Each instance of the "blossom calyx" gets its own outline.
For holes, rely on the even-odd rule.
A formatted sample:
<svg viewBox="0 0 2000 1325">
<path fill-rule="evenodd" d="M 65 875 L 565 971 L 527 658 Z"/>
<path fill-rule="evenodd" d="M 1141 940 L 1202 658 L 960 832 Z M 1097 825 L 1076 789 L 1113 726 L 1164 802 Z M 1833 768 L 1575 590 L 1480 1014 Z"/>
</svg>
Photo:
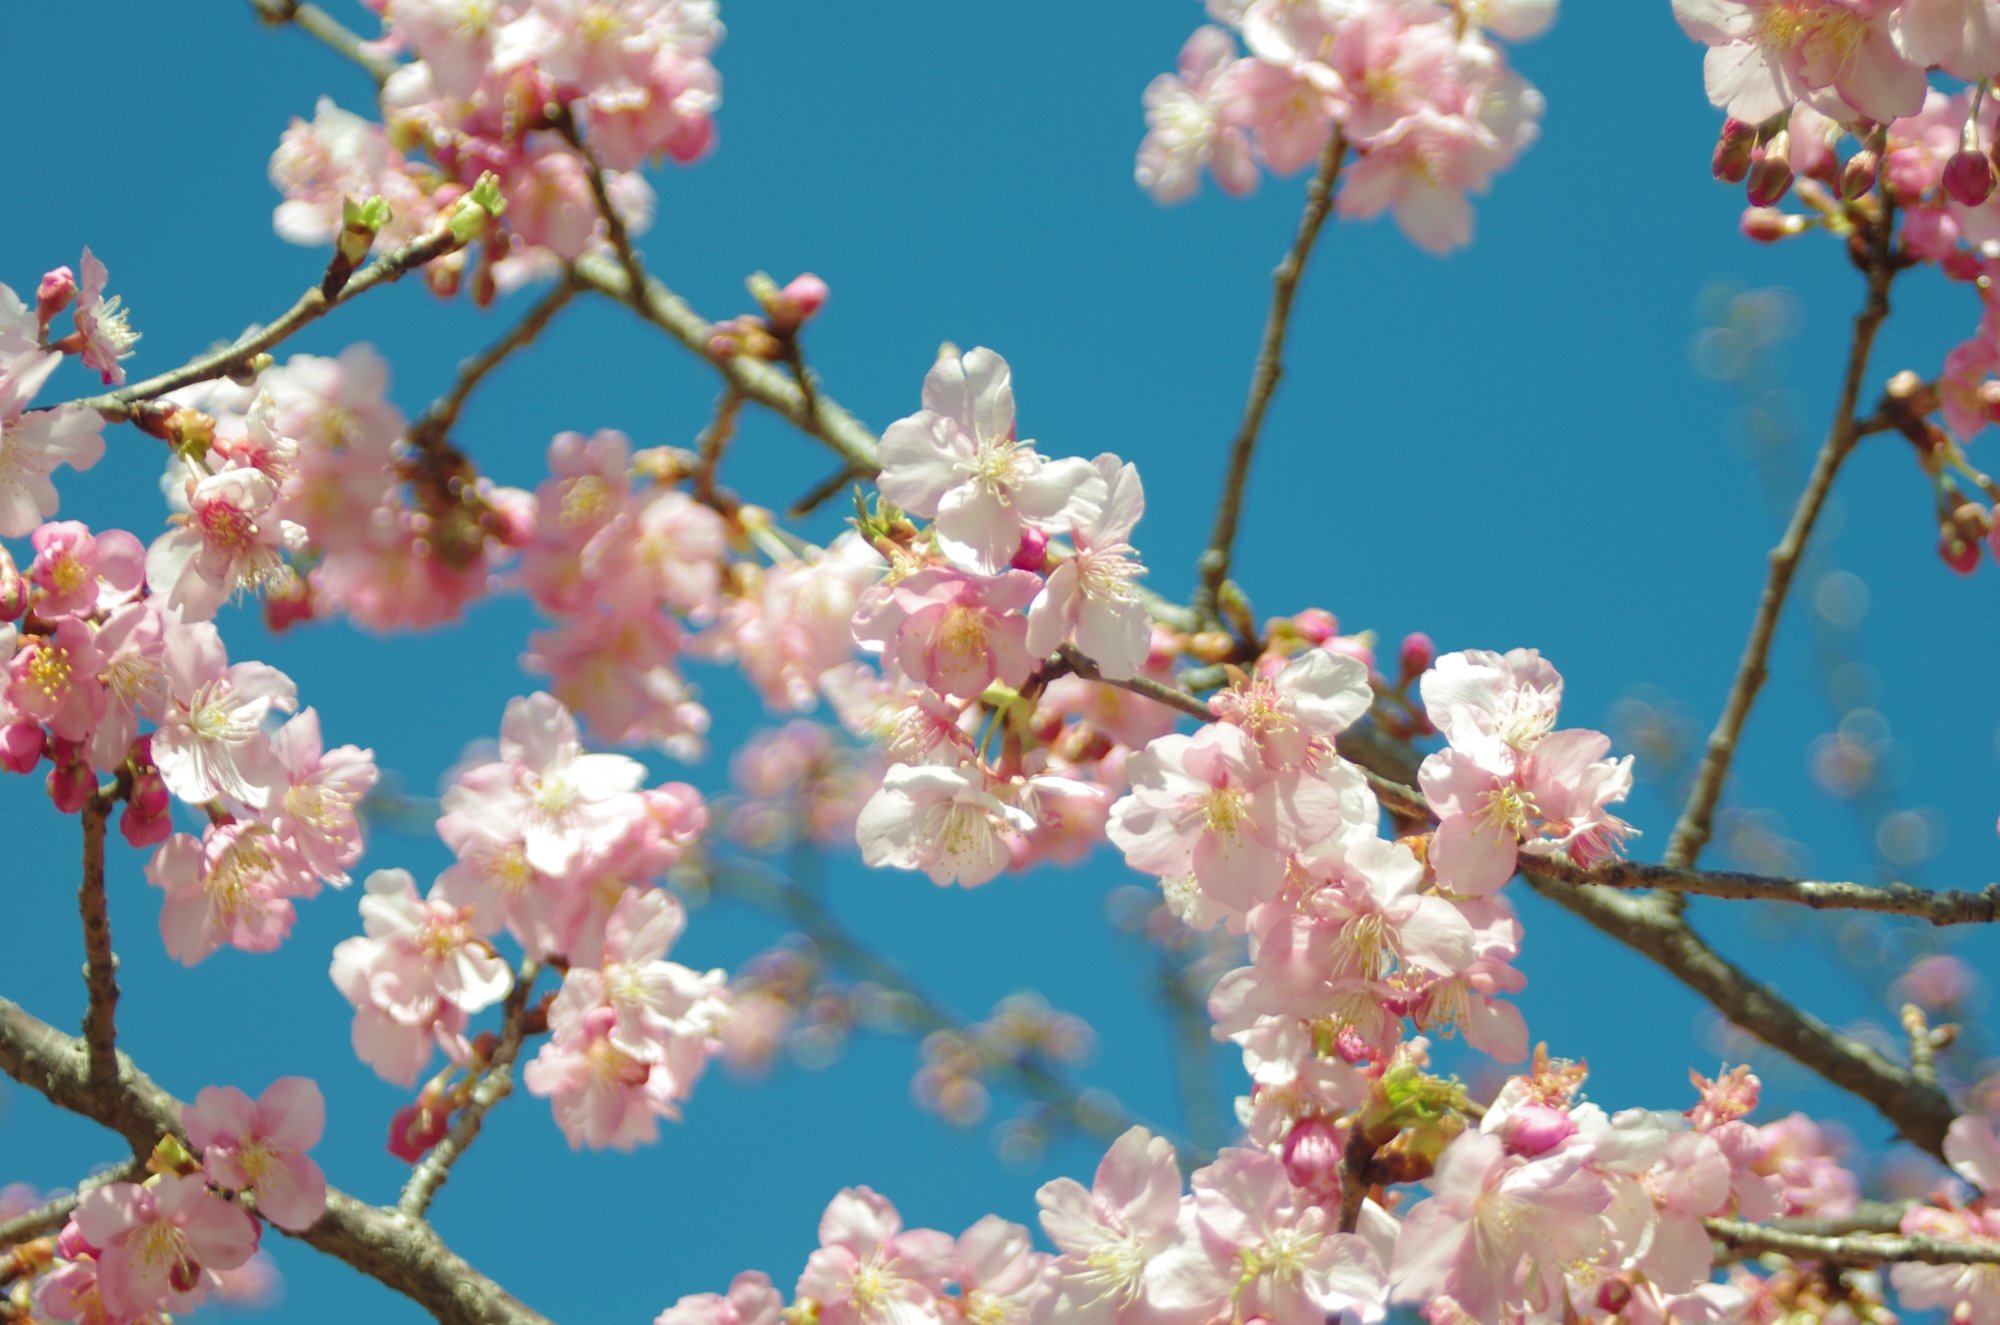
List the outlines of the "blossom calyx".
<svg viewBox="0 0 2000 1325">
<path fill-rule="evenodd" d="M 150 1173 L 189 1175 L 200 1171 L 201 1163 L 175 1135 L 163 1135 L 147 1158 L 146 1167 Z"/>
<path fill-rule="evenodd" d="M 1380 1150 L 1405 1131 L 1440 1133 L 1434 1150 L 1424 1147 L 1433 1155 L 1463 1128 L 1463 1114 L 1468 1101 L 1462 1084 L 1455 1078 L 1439 1078 L 1425 1074 L 1418 1063 L 1400 1055 L 1371 1085 L 1369 1094 L 1352 1126 L 1370 1150 Z"/>
</svg>

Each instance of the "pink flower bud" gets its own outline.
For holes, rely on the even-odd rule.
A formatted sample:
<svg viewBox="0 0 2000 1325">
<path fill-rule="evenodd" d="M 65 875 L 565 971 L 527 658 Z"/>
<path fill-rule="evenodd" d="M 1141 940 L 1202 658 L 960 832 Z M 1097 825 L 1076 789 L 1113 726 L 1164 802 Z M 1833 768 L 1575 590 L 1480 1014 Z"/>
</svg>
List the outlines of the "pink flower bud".
<svg viewBox="0 0 2000 1325">
<path fill-rule="evenodd" d="M 1048 534 L 1031 526 L 1026 526 L 1023 531 L 1019 546 L 1010 564 L 1012 568 L 1039 573 L 1043 571 L 1047 563 Z"/>
<path fill-rule="evenodd" d="M 1791 237 L 1803 232 L 1808 224 L 1804 217 L 1793 215 L 1768 207 L 1751 207 L 1744 212 L 1740 225 L 1741 234 L 1754 241 L 1768 243 Z"/>
<path fill-rule="evenodd" d="M 102 1250 L 90 1243 L 72 1217 L 62 1230 L 57 1239 L 57 1251 L 64 1258 L 73 1260 L 85 1256 L 96 1257 L 102 1255 Z"/>
<path fill-rule="evenodd" d="M 1840 195 L 1844 201 L 1857 199 L 1875 187 L 1879 175 L 1880 159 L 1877 153 L 1872 150 L 1864 149 L 1854 153 L 1844 165 L 1840 179 Z"/>
<path fill-rule="evenodd" d="M 1314 644 L 1323 644 L 1338 635 L 1338 620 L 1332 613 L 1320 608 L 1308 608 L 1297 614 L 1291 623 L 1299 635 Z"/>
<path fill-rule="evenodd" d="M 164 810 L 150 814 L 141 812 L 129 803 L 118 819 L 121 834 L 129 845 L 135 848 L 143 848 L 158 845 L 172 835 L 173 827 L 171 815 Z"/>
<path fill-rule="evenodd" d="M 66 309 L 75 297 L 78 289 L 74 273 L 66 265 L 45 273 L 38 285 L 36 295 L 36 310 L 40 326 L 45 332 L 53 319 Z"/>
<path fill-rule="evenodd" d="M 0 727 L 0 767 L 12 773 L 28 773 L 39 763 L 45 748 L 45 733 L 39 723 L 20 721 Z"/>
<path fill-rule="evenodd" d="M 1967 207 L 1978 207 L 1992 194 L 1995 184 L 1993 166 L 1984 153 L 1966 149 L 1953 154 L 1943 166 L 1941 183 L 1946 193 L 1954 200 Z"/>
<path fill-rule="evenodd" d="M 171 797 L 157 769 L 149 765 L 137 765 L 128 797 L 128 805 L 141 816 L 152 817 L 166 813 L 171 806 Z"/>
<path fill-rule="evenodd" d="M 1527 1104 L 1517 1109 L 1508 1116 L 1501 1129 L 1502 1140 L 1510 1152 L 1529 1158 L 1545 1153 L 1575 1133 L 1576 1125 L 1569 1112 L 1545 1105 Z"/>
<path fill-rule="evenodd" d="M 95 774 L 88 764 L 80 761 L 60 762 L 48 775 L 47 790 L 51 800 L 59 812 L 67 814 L 79 813 L 95 792 L 97 785 Z"/>
<path fill-rule="evenodd" d="M 1938 549 L 1940 557 L 1951 570 L 1962 575 L 1968 575 L 1977 569 L 1980 561 L 1980 550 L 1977 544 L 1968 542 L 1953 525 L 1946 523 L 1941 526 Z M 2000 549 L 1996 549 L 1996 556 L 2000 556 Z"/>
<path fill-rule="evenodd" d="M 1399 665 L 1404 678 L 1418 675 L 1429 669 L 1435 660 L 1435 645 L 1426 633 L 1415 632 L 1406 636 L 1399 649 Z"/>
<path fill-rule="evenodd" d="M 282 587 L 274 585 L 263 595 L 263 610 L 267 628 L 274 633 L 279 633 L 295 625 L 309 622 L 315 619 L 315 607 L 309 581 L 301 575 L 287 578 Z"/>
<path fill-rule="evenodd" d="M 1750 167 L 1746 183 L 1746 198 L 1753 207 L 1771 207 L 1789 192 L 1793 179 L 1793 172 L 1784 154 L 1776 149 L 1779 140 L 1774 139 L 1771 145 Z"/>
<path fill-rule="evenodd" d="M 392 1117 L 387 1147 L 393 1155 L 414 1165 L 448 1132 L 449 1116 L 447 1112 L 432 1108 L 422 1099 L 397 1111 Z"/>
<path fill-rule="evenodd" d="M 1712 156 L 1712 174 L 1717 181 L 1734 184 L 1743 182 L 1748 171 L 1755 142 L 1755 126 L 1734 118 L 1725 119 Z"/>
<path fill-rule="evenodd" d="M 782 335 L 793 334 L 815 315 L 825 303 L 830 293 L 826 284 L 817 276 L 807 273 L 796 277 L 763 304 L 771 330 Z"/>
<path fill-rule="evenodd" d="M 1287 1174 L 1294 1185 L 1320 1203 L 1331 1204 L 1339 1201 L 1344 1140 L 1334 1125 L 1324 1116 L 1316 1115 L 1300 1119 L 1293 1127 L 1284 1143 L 1281 1156 Z"/>
</svg>

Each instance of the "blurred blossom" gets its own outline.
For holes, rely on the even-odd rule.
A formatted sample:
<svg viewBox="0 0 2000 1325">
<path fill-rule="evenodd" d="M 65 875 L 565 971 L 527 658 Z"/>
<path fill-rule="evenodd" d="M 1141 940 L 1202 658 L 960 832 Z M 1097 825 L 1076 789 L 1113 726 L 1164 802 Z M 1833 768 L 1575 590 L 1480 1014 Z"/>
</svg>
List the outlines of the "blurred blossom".
<svg viewBox="0 0 2000 1325">
<path fill-rule="evenodd" d="M 275 1263 L 267 1253 L 259 1251 L 242 1265 L 233 1269 L 212 1271 L 216 1278 L 218 1295 L 227 1306 L 241 1309 L 258 1310 L 274 1305 L 283 1295 L 283 1279 Z"/>
<path fill-rule="evenodd" d="M 1938 812 L 1925 808 L 1895 811 L 1883 818 L 1876 828 L 1875 843 L 1878 853 L 1890 864 L 1906 867 L 1917 866 L 1937 853 L 1943 844 Z"/>
<path fill-rule="evenodd" d="M 1641 686 L 1616 702 L 1612 709 L 1611 723 L 1616 747 L 1633 753 L 1635 774 L 1649 782 L 1672 782 L 1689 762 L 1699 734 L 1691 716 L 1683 706 L 1655 687 Z"/>
<path fill-rule="evenodd" d="M 1002 999 L 989 1018 L 972 1029 L 988 1052 L 1010 1059 L 1029 1053 L 1053 1063 L 1072 1064 L 1086 1060 L 1095 1050 L 1096 1034 L 1083 1019 L 1052 1009 L 1040 994 L 1022 991 Z"/>
<path fill-rule="evenodd" d="M 851 844 L 857 815 L 880 781 L 877 756 L 849 745 L 823 724 L 801 719 L 753 735 L 731 760 L 731 775 L 741 797 L 726 806 L 726 830 L 738 843 L 757 851 L 771 851 L 798 839 L 829 845 Z"/>
<path fill-rule="evenodd" d="M 1821 618 L 1838 629 L 1849 630 L 1857 628 L 1865 618 L 1869 607 L 1869 593 L 1865 582 L 1851 572 L 1836 569 L 1820 577 L 1813 590 L 1813 602 Z"/>
<path fill-rule="evenodd" d="M 1890 993 L 1891 1007 L 1910 1001 L 1932 1012 L 1949 1012 L 1966 1006 L 1982 992 L 1982 985 L 1972 967 L 1954 955 L 1938 953 L 1919 958 L 1892 986 Z"/>
<path fill-rule="evenodd" d="M 1726 809 L 1718 817 L 1720 839 L 1725 851 L 1740 868 L 1753 873 L 1796 876 L 1804 872 L 1806 861 L 1804 847 L 1787 834 L 1785 820 L 1770 811 Z"/>
</svg>

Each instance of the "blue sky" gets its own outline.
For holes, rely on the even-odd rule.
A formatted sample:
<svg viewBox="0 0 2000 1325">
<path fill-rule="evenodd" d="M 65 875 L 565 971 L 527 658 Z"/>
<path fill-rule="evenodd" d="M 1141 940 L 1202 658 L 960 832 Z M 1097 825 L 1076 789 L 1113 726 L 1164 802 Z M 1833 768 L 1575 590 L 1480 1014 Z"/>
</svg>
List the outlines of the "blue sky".
<svg viewBox="0 0 2000 1325">
<path fill-rule="evenodd" d="M 1542 141 L 1479 202 L 1475 246 L 1445 261 L 1419 254 L 1386 224 L 1329 226 L 1302 293 L 1285 378 L 1252 475 L 1236 573 L 1263 613 L 1320 605 L 1390 641 L 1424 628 L 1445 648 L 1539 646 L 1569 678 L 1568 720 L 1608 728 L 1621 699 L 1653 686 L 1707 730 L 1738 659 L 1775 526 L 1740 446 L 1739 400 L 1689 360 L 1719 288 L 1790 287 L 1798 329 L 1777 354 L 1777 398 L 1810 448 L 1824 428 L 1861 283 L 1831 243 L 1750 246 L 1734 230 L 1741 198 L 1707 178 L 1717 115 L 1666 5 L 1576 4 L 1515 62 L 1549 99 Z M 1162 593 L 1186 595 L 1302 180 L 1268 180 L 1255 197 L 1159 209 L 1130 182 L 1143 90 L 1203 16 L 1195 2 L 826 5 L 726 3 L 720 151 L 694 168 L 662 170 L 648 265 L 713 318 L 742 310 L 746 273 L 816 271 L 834 290 L 809 346 L 828 390 L 875 428 L 911 411 L 938 343 L 993 346 L 1012 361 L 1023 432 L 1057 455 L 1114 451 L 1141 465 L 1151 503 L 1137 540 Z M 1038 1182 L 1091 1170 L 1096 1151 L 1067 1143 L 1023 1173 L 1002 1166 L 981 1132 L 953 1132 L 909 1103 L 914 1042 L 861 1038 L 835 1067 L 744 1084 L 714 1073 L 658 1145 L 632 1156 L 570 1153 L 538 1100 L 509 1100 L 439 1199 L 435 1216 L 452 1245 L 559 1320 L 637 1319 L 754 1266 L 789 1287 L 833 1191 L 863 1181 L 896 1199 L 911 1222 L 959 1231 L 987 1210 L 1030 1221 Z M 0 278 L 21 291 L 90 244 L 145 335 L 132 369 L 153 373 L 276 313 L 318 276 L 323 259 L 273 236 L 265 164 L 281 130 L 322 92 L 367 112 L 367 80 L 298 33 L 262 29 L 242 5 L 134 6 L 122 13 L 11 5 L 0 23 L 16 58 L 11 204 L 0 212 Z M 1829 555 L 1870 589 L 1848 644 L 1873 669 L 1903 806 L 1931 809 L 1942 832 L 1922 877 L 1940 886 L 1984 886 L 1996 853 L 1995 567 L 1960 581 L 1936 560 L 1927 486 L 1899 440 L 1875 438 L 1851 460 L 1829 519 Z M 122 1041 L 173 1091 L 314 1074 L 331 1102 L 325 1168 L 349 1192 L 387 1200 L 401 1177 L 379 1140 L 400 1096 L 347 1054 L 348 1009 L 324 976 L 328 952 L 358 928 L 354 893 L 321 895 L 276 956 L 223 952 L 189 973 L 164 958 L 139 855 L 116 847 L 111 866 L 112 919 L 123 957 Z M 1103 921 L 1104 897 L 1135 878 L 1108 854 L 967 893 L 830 861 L 828 893 L 852 928 L 970 1016 L 1028 985 L 1096 1025 L 1102 1046 L 1084 1075 L 1151 1117 L 1178 1122 L 1166 1037 L 1147 1001 L 1148 958 Z M 515 665 L 533 614 L 503 599 L 452 631 L 389 640 L 326 626 L 266 641 L 251 612 L 222 621 L 234 657 L 261 657 L 292 674 L 334 741 L 362 744 L 420 794 L 534 682 Z M 531 486 L 552 433 L 616 426 L 642 445 L 689 442 L 716 395 L 710 372 L 613 306 L 581 303 L 474 398 L 457 438 L 490 475 Z M 1713 1070 L 1724 1049 L 1694 1000 L 1642 961 L 1524 895 L 1530 1034 L 1593 1065 L 1592 1096 L 1608 1106 L 1682 1106 L 1688 1067 Z M 1815 790 L 1805 752 L 1830 722 L 1809 662 L 1806 585 L 1786 623 L 1729 797 L 1779 815 L 1820 878 L 1871 877 L 1847 808 Z M 28 778 L 0 782 L 0 818 L 13 840 L 2 989 L 61 1025 L 80 1015 L 74 837 Z M 365 339 L 390 359 L 397 402 L 414 415 L 525 298 L 485 316 L 409 283 L 343 308 L 287 346 L 324 354 Z M 1836 1023 L 1887 1019 L 1879 999 L 1818 952 L 1905 943 L 1906 926 L 1783 916 L 1810 944 L 1776 955 L 1771 918 L 1721 902 L 1692 912 L 1720 945 Z M 12 1087 L 0 1091 L 0 1177 L 59 1187 L 118 1154 L 110 1136 Z M 155 444 L 118 428 L 97 471 L 64 483 L 64 514 L 151 535 L 160 523 Z M 1899 289 L 1869 389 L 1905 365 L 1927 374 L 1977 319 L 1971 298 L 1920 272 Z M 290 1286 L 284 1319 L 418 1321 L 422 1313 L 313 1253 L 271 1240 Z M 747 496 L 780 507 L 830 470 L 829 458 L 763 417 L 749 418 L 723 477 Z M 732 967 L 775 937 L 769 921 L 720 906 L 696 914 L 677 958 Z M 1767 1073 L 1767 1107 L 1827 1111 L 1879 1150 L 1881 1124 L 1782 1066 Z M 766 717 L 734 681 L 703 673 L 721 747 Z M 432 873 L 445 861 L 436 840 L 380 834 L 363 865 Z M 1658 858 L 1672 810 L 1642 792 L 1636 855 Z M 1992 935 L 1943 936 L 1990 968 Z M 715 756 L 680 775 L 713 789 L 726 775 Z"/>
</svg>

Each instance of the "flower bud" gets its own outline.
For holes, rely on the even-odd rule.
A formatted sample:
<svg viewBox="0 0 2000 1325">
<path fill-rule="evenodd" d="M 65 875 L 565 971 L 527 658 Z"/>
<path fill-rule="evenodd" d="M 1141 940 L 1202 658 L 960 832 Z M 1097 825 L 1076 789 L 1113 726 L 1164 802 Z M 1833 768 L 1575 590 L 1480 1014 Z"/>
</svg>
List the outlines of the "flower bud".
<svg viewBox="0 0 2000 1325">
<path fill-rule="evenodd" d="M 1984 153 L 1963 148 L 1948 159 L 1943 168 L 1941 180 L 1945 192 L 1955 201 L 1967 207 L 1978 207 L 1993 193 L 1995 183 L 1993 166 Z"/>
<path fill-rule="evenodd" d="M 1880 157 L 1875 151 L 1865 148 L 1854 153 L 1843 166 L 1840 178 L 1839 194 L 1842 199 L 1850 201 L 1859 198 L 1875 187 L 1880 169 Z"/>
<path fill-rule="evenodd" d="M 1809 224 L 1806 218 L 1766 207 L 1753 207 L 1745 210 L 1740 223 L 1741 234 L 1754 241 L 1768 243 L 1795 236 L 1805 231 Z"/>
<path fill-rule="evenodd" d="M 770 330 L 781 336 L 793 335 L 818 312 L 828 298 L 829 289 L 821 279 L 809 273 L 796 277 L 781 289 L 767 276 L 760 273 L 751 282 L 751 290 L 765 314 Z"/>
<path fill-rule="evenodd" d="M 1029 525 L 1024 527 L 1020 543 L 1010 563 L 1013 568 L 1040 573 L 1047 564 L 1048 534 Z"/>
<path fill-rule="evenodd" d="M 1962 540 L 1975 544 L 1986 539 L 1992 532 L 1994 525 L 1993 515 L 1983 504 L 1968 500 L 1960 503 L 1951 511 L 1950 522 Z"/>
<path fill-rule="evenodd" d="M 1781 133 L 1768 144 L 1765 150 L 1750 167 L 1746 181 L 1746 198 L 1753 207 L 1769 207 L 1781 200 L 1790 190 L 1793 180 L 1793 173 L 1782 146 L 1785 135 Z"/>
<path fill-rule="evenodd" d="M 1732 117 L 1725 120 L 1712 156 L 1712 174 L 1717 181 L 1734 184 L 1743 182 L 1749 169 L 1756 133 L 1755 126 Z"/>
<path fill-rule="evenodd" d="M 1539 1104 L 1526 1104 L 1510 1113 L 1501 1128 L 1502 1139 L 1509 1152 L 1529 1158 L 1545 1153 L 1575 1133 L 1576 1125 L 1568 1111 Z"/>
<path fill-rule="evenodd" d="M 53 319 L 65 310 L 76 296 L 77 284 L 73 272 L 66 265 L 45 273 L 38 285 L 36 295 L 36 312 L 41 329 L 45 332 Z"/>
<path fill-rule="evenodd" d="M 164 811 L 151 814 L 142 813 L 129 804 L 119 817 L 119 826 L 121 834 L 128 844 L 137 850 L 157 845 L 173 834 L 172 815 Z"/>
<path fill-rule="evenodd" d="M 59 812 L 66 814 L 80 813 L 97 788 L 96 776 L 88 763 L 75 759 L 65 760 L 53 755 L 57 759 L 56 767 L 48 774 L 47 790 L 51 800 Z"/>
<path fill-rule="evenodd" d="M 128 797 L 128 807 L 143 817 L 155 817 L 167 813 L 171 804 L 171 797 L 157 769 L 148 764 L 138 768 L 134 773 Z"/>
<path fill-rule="evenodd" d="M 1940 536 L 1938 548 L 1940 557 L 1951 570 L 1962 575 L 1970 575 L 1977 567 L 1980 560 L 1980 550 L 1977 544 L 1967 542 L 1950 522 L 1941 523 Z"/>
<path fill-rule="evenodd" d="M 392 1116 L 387 1147 L 391 1154 L 414 1165 L 448 1132 L 449 1113 L 433 1106 L 421 1097 L 417 1102 L 400 1109 Z"/>
<path fill-rule="evenodd" d="M 1226 632 L 1209 630 L 1195 633 L 1187 640 L 1187 652 L 1202 663 L 1216 663 L 1227 659 L 1234 651 L 1234 642 Z"/>
<path fill-rule="evenodd" d="M 1414 632 L 1404 638 L 1399 650 L 1399 665 L 1403 677 L 1407 678 L 1419 675 L 1429 669 L 1435 660 L 1435 645 L 1426 633 Z"/>
<path fill-rule="evenodd" d="M 1338 633 L 1338 620 L 1332 613 L 1322 608 L 1306 608 L 1292 618 L 1292 627 L 1300 637 L 1315 645 L 1321 645 L 1334 638 Z"/>
<path fill-rule="evenodd" d="M 9 772 L 24 774 L 31 771 L 40 761 L 46 745 L 45 732 L 39 723 L 28 721 L 17 721 L 0 728 L 0 767 Z"/>
<path fill-rule="evenodd" d="M 11 622 L 19 619 L 27 610 L 30 584 L 19 572 L 15 562 L 4 547 L 0 547 L 0 622 Z"/>
<path fill-rule="evenodd" d="M 1340 1198 L 1343 1156 L 1343 1137 L 1325 1116 L 1315 1115 L 1301 1119 L 1294 1124 L 1283 1145 L 1281 1157 L 1287 1174 L 1293 1184 L 1321 1204 L 1336 1204 Z"/>
</svg>

